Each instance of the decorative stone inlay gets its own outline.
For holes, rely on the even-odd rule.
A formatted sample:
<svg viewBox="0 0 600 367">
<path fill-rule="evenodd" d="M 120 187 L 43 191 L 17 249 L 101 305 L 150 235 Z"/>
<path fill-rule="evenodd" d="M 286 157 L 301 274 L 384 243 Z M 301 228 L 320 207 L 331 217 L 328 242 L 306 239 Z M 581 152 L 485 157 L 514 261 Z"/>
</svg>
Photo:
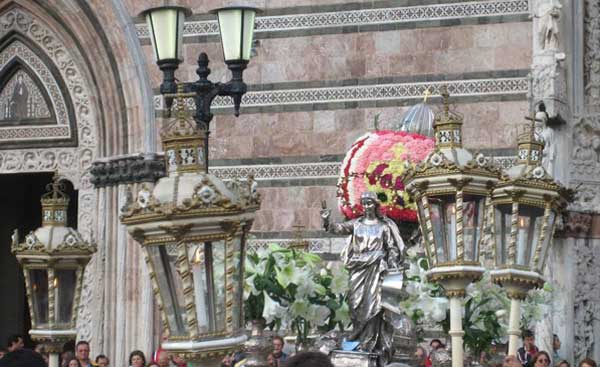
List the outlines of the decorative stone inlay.
<svg viewBox="0 0 600 367">
<path fill-rule="evenodd" d="M 482 79 L 404 83 L 369 85 L 362 85 L 339 87 L 294 89 L 259 91 L 249 91 L 242 98 L 242 107 L 254 107 L 277 106 L 340 102 L 351 102 L 414 99 L 419 98 L 428 90 L 432 94 L 440 94 L 443 86 L 447 87 L 448 92 L 455 97 L 480 96 L 500 95 L 504 96 L 524 94 L 528 91 L 528 81 L 526 77 Z M 215 110 L 234 107 L 230 97 L 216 97 L 211 108 Z M 159 95 L 154 97 L 155 110 L 164 110 L 164 98 Z M 186 101 L 186 108 L 193 110 L 195 106 L 193 99 L 189 98 Z M 173 107 L 176 107 L 176 100 Z"/>
<path fill-rule="evenodd" d="M 347 242 L 345 237 L 324 237 L 322 238 L 302 238 L 301 241 L 307 243 L 309 251 L 315 253 L 324 253 L 339 254 Z M 283 247 L 288 247 L 296 244 L 300 241 L 297 239 L 260 239 L 252 238 L 248 240 L 248 245 L 249 249 L 257 250 L 260 249 L 266 249 L 271 244 L 277 244 Z"/>
<path fill-rule="evenodd" d="M 53 62 L 63 81 L 73 106 L 76 125 L 72 125 L 73 130 L 76 126 L 78 146 L 70 148 L 34 149 L 18 149 L 7 151 L 0 151 L 0 173 L 13 173 L 51 171 L 57 170 L 59 175 L 69 180 L 79 190 L 78 207 L 78 230 L 86 240 L 93 241 L 93 232 L 96 227 L 96 195 L 90 179 L 89 169 L 97 153 L 97 127 L 96 106 L 85 77 L 74 54 L 74 48 L 65 44 L 61 40 L 48 25 L 20 6 L 13 6 L 0 15 L 0 38 L 10 37 L 11 33 L 19 34 L 33 43 Z M 92 298 L 97 295 L 94 285 L 96 280 L 93 272 L 89 271 L 85 274 L 81 300 L 81 304 L 86 306 L 80 308 L 78 319 L 78 339 L 92 340 L 93 327 L 97 326 L 92 305 L 98 304 L 99 300 Z M 53 84 L 44 78 L 52 76 L 40 68 L 38 76 L 51 96 L 54 110 L 60 121 L 60 107 L 57 107 L 51 88 Z M 87 269 L 94 269 L 96 259 L 92 259 Z M 17 45 L 16 41 L 9 45 Z M 28 50 L 23 48 L 23 53 Z"/>
<path fill-rule="evenodd" d="M 510 15 L 528 15 L 528 0 L 495 0 L 493 1 L 475 1 L 445 4 L 422 5 L 418 6 L 385 8 L 352 10 L 303 14 L 267 16 L 256 17 L 256 34 L 280 31 L 284 31 L 355 26 L 391 24 L 467 18 L 492 17 L 498 17 Z M 190 21 L 185 23 L 183 36 L 187 37 L 217 35 L 219 31 L 217 21 L 211 20 L 207 21 Z M 146 24 L 137 24 L 137 34 L 139 38 L 149 38 L 149 32 Z"/>
<path fill-rule="evenodd" d="M 585 0 L 584 37 L 584 72 L 585 104 L 590 107 L 595 105 L 596 109 L 600 104 L 600 51 L 600 25 L 600 3 L 596 0 Z"/>
<path fill-rule="evenodd" d="M 209 172 L 226 181 L 238 179 L 244 180 L 251 175 L 257 181 L 267 181 L 297 179 L 313 179 L 338 178 L 341 165 L 341 162 L 315 162 L 313 163 L 281 164 L 249 165 L 221 166 L 209 167 Z M 157 154 L 124 156 L 108 160 L 94 162 L 91 171 L 92 177 L 91 182 L 96 188 L 138 182 L 154 182 L 165 175 L 164 160 L 162 154 Z M 510 167 L 517 163 L 517 157 L 513 156 L 494 157 L 494 162 L 505 169 Z"/>
<path fill-rule="evenodd" d="M 50 141 L 54 139 L 61 139 L 70 138 L 72 134 L 69 121 L 65 99 L 58 84 L 48 68 L 40 58 L 29 47 L 18 41 L 14 41 L 0 52 L 0 74 L 7 72 L 6 68 L 12 66 L 12 61 L 18 59 L 27 64 L 29 68 L 35 72 L 37 77 L 46 89 L 46 93 L 51 101 L 56 121 L 46 121 L 51 116 L 47 106 L 39 91 L 31 79 L 31 77 L 21 70 L 5 85 L 0 97 L 2 122 L 17 119 L 11 115 L 11 110 L 16 109 L 17 105 L 12 100 L 13 90 L 16 83 L 16 78 L 20 75 L 33 98 L 37 89 L 39 104 L 43 102 L 43 107 L 33 116 L 27 115 L 20 119 L 18 126 L 0 127 L 0 142 L 12 142 L 16 140 L 35 140 Z M 39 117 L 46 122 L 41 124 L 37 121 L 33 125 L 22 120 L 26 118 L 35 118 L 40 121 Z M 26 113 L 29 108 L 27 101 L 24 107 Z"/>
</svg>

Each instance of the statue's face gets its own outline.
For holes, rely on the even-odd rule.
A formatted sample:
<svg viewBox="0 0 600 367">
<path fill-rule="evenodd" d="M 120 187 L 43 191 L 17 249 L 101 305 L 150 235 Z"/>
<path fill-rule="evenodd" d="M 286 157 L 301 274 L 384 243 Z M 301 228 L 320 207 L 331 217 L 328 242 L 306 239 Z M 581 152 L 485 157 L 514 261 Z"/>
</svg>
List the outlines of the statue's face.
<svg viewBox="0 0 600 367">
<path fill-rule="evenodd" d="M 374 212 L 376 207 L 376 203 L 374 200 L 370 199 L 363 199 L 362 198 L 361 203 L 364 209 L 365 213 L 372 213 Z"/>
</svg>

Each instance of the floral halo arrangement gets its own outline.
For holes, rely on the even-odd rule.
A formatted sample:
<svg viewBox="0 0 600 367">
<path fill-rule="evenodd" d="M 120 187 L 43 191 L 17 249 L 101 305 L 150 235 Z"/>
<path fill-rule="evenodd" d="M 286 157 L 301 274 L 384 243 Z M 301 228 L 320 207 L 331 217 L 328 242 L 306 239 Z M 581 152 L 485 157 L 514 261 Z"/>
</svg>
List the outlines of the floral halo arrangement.
<svg viewBox="0 0 600 367">
<path fill-rule="evenodd" d="M 381 204 L 381 212 L 397 222 L 417 222 L 416 206 L 404 188 L 402 177 L 408 166 L 413 166 L 424 160 L 430 152 L 434 151 L 435 143 L 432 138 L 417 134 L 407 132 L 387 130 L 380 130 L 364 134 L 353 144 L 343 160 L 338 186 L 338 200 L 341 212 L 348 219 L 353 219 L 363 215 L 363 209 L 360 203 L 360 196 L 362 192 L 371 191 L 376 193 Z"/>
</svg>

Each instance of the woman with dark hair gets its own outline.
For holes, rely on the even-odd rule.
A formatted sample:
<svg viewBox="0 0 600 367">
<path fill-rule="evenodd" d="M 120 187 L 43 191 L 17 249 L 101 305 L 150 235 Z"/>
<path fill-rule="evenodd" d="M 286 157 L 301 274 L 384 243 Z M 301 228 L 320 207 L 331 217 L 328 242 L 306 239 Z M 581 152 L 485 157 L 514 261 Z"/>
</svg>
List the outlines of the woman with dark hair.
<svg viewBox="0 0 600 367">
<path fill-rule="evenodd" d="M 547 367 L 551 365 L 551 359 L 548 353 L 544 351 L 539 351 L 533 358 L 532 362 L 532 366 L 535 367 Z"/>
<path fill-rule="evenodd" d="M 138 350 L 132 351 L 129 357 L 129 363 L 130 367 L 145 367 L 146 363 L 145 355 L 144 355 L 142 351 Z"/>
<path fill-rule="evenodd" d="M 69 359 L 66 365 L 68 367 L 82 367 L 81 364 L 78 359 L 73 357 L 74 358 Z"/>
<path fill-rule="evenodd" d="M 382 215 L 379 211 L 379 202 L 376 194 L 372 192 L 363 192 L 361 196 L 361 203 L 364 210 L 364 215 L 356 219 L 341 223 L 330 223 L 329 218 L 332 211 L 324 207 L 321 213 L 324 229 L 331 233 L 350 235 L 350 239 L 340 256 L 349 274 L 349 287 L 352 291 L 348 293 L 348 303 L 353 324 L 353 331 L 347 340 L 359 342 L 358 350 L 379 354 L 383 366 L 390 361 L 394 351 L 392 338 L 394 329 L 388 318 L 384 316 L 384 309 L 382 304 L 381 283 L 388 272 L 400 270 L 403 260 L 404 243 L 400 235 L 397 225 L 390 219 Z"/>
</svg>

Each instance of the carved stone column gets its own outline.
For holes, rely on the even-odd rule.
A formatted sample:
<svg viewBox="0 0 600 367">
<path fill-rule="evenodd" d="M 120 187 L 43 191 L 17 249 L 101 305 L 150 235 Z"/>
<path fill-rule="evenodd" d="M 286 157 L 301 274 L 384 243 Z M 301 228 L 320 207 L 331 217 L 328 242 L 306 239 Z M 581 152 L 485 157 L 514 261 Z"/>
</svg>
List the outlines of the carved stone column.
<svg viewBox="0 0 600 367">
<path fill-rule="evenodd" d="M 97 189 L 99 210 L 98 223 L 98 243 L 103 245 L 97 257 L 95 273 L 104 275 L 95 284 L 102 289 L 101 305 L 97 308 L 102 314 L 100 327 L 94 331 L 92 349 L 96 354 L 101 352 L 107 354 L 115 363 L 126 361 L 130 352 L 137 349 L 142 350 L 148 357 L 159 345 L 160 326 L 157 325 L 151 284 L 145 262 L 145 256 L 138 245 L 133 241 L 119 221 L 120 210 L 130 198 L 131 187 L 142 184 L 152 186 L 154 181 L 164 174 L 164 162 L 153 154 L 147 155 L 137 154 L 106 159 L 93 163 L 91 181 Z"/>
<path fill-rule="evenodd" d="M 551 350 L 552 333 L 556 333 L 562 341 L 561 356 L 575 364 L 585 357 L 600 358 L 600 288 L 600 243 L 597 237 L 600 208 L 600 55 L 600 4 L 597 0 L 568 1 L 562 0 L 530 0 L 534 31 L 530 96 L 532 105 L 543 101 L 545 109 L 545 123 L 539 131 L 548 145 L 544 163 L 556 178 L 577 191 L 575 200 L 570 206 L 562 231 L 553 243 L 547 268 L 547 276 L 554 289 L 551 311 L 552 317 L 545 320 L 537 329 L 536 339 L 543 349 Z"/>
</svg>

